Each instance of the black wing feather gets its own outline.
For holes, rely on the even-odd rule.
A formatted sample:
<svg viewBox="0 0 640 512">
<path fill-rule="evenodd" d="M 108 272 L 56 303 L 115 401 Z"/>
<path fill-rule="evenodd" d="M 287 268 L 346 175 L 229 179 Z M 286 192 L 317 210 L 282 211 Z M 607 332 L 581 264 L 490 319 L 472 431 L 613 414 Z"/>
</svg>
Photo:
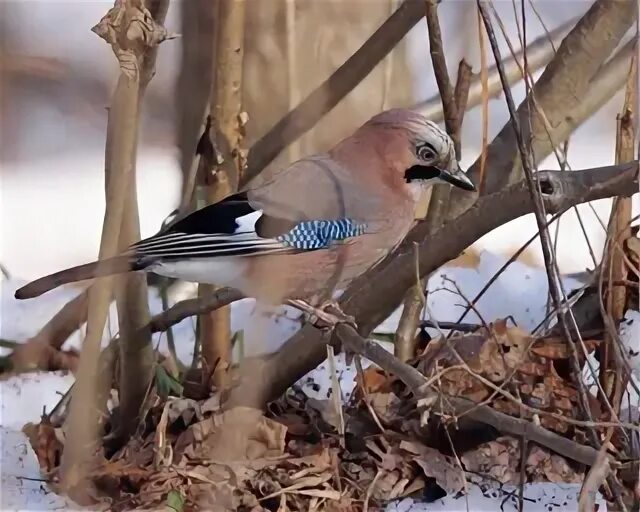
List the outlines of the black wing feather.
<svg viewBox="0 0 640 512">
<path fill-rule="evenodd" d="M 238 227 L 237 218 L 247 215 L 256 211 L 249 203 L 246 192 L 241 192 L 228 197 L 217 203 L 205 207 L 195 211 L 167 228 L 162 234 L 174 233 L 195 234 L 233 234 Z"/>
<path fill-rule="evenodd" d="M 209 258 L 219 256 L 244 256 L 280 252 L 291 252 L 293 249 L 274 239 L 279 234 L 287 232 L 295 223 L 285 220 L 267 217 L 262 213 L 255 225 L 256 231 L 242 232 L 237 231 L 240 226 L 236 219 L 260 211 L 251 206 L 245 191 L 228 197 L 219 202 L 196 211 L 162 230 L 155 235 L 133 245 L 131 249 L 139 258 L 167 261 L 198 258 Z"/>
</svg>

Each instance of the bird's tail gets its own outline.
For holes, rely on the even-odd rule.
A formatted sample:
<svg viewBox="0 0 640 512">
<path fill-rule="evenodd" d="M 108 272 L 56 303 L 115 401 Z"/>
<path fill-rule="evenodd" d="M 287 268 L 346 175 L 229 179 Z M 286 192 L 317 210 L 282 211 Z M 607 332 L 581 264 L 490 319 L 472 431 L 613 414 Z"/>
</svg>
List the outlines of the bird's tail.
<svg viewBox="0 0 640 512">
<path fill-rule="evenodd" d="M 128 255 L 123 255 L 104 260 L 92 262 L 67 269 L 48 275 L 31 282 L 17 290 L 15 294 L 15 299 L 23 299 L 34 298 L 62 285 L 83 280 L 123 273 L 142 268 L 136 258 Z"/>
</svg>

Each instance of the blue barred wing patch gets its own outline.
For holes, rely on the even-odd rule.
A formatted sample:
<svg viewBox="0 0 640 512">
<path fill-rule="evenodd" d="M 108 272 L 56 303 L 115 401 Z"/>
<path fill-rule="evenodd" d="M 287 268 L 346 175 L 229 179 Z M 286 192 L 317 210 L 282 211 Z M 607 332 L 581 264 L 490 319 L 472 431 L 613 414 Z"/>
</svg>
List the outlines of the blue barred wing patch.
<svg viewBox="0 0 640 512">
<path fill-rule="evenodd" d="M 299 223 L 288 232 L 276 237 L 277 240 L 290 247 L 301 250 L 310 250 L 328 248 L 333 241 L 338 241 L 365 234 L 366 224 L 357 222 L 351 219 L 344 218 L 335 220 L 323 220 L 303 221 Z"/>
</svg>

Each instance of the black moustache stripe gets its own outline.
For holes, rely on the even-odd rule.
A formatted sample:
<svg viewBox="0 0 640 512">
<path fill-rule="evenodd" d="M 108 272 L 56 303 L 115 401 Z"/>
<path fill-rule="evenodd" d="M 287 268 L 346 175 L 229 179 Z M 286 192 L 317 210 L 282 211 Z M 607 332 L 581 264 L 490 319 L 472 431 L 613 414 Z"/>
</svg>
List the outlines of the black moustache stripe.
<svg viewBox="0 0 640 512">
<path fill-rule="evenodd" d="M 414 165 L 405 171 L 404 177 L 407 183 L 416 180 L 424 180 L 433 179 L 439 177 L 441 173 L 439 169 L 433 166 Z"/>
</svg>

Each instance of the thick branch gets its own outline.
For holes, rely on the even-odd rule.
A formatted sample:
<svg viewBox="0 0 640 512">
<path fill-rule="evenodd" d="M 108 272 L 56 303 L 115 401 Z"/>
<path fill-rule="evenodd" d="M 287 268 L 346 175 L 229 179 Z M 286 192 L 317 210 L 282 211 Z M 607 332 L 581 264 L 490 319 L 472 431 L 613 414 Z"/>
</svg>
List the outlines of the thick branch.
<svg viewBox="0 0 640 512">
<path fill-rule="evenodd" d="M 217 0 L 215 59 L 211 62 L 213 78 L 209 103 L 209 114 L 215 125 L 216 131 L 216 147 L 220 153 L 222 161 L 208 162 L 207 171 L 216 171 L 214 178 L 205 177 L 207 202 L 213 204 L 236 191 L 244 164 L 241 149 L 243 128 L 241 124 L 242 99 L 241 94 L 243 70 L 245 11 L 245 0 Z M 220 308 L 200 317 L 201 350 L 204 361 L 209 369 L 215 369 L 214 377 L 215 385 L 221 388 L 226 386 L 226 369 L 230 365 L 231 351 L 231 327 L 230 308 Z M 210 285 L 200 284 L 199 295 L 209 296 L 216 289 Z"/>
<path fill-rule="evenodd" d="M 420 274 L 424 275 L 457 255 L 479 238 L 490 231 L 514 219 L 533 211 L 533 206 L 526 185 L 523 181 L 510 186 L 490 196 L 480 198 L 470 209 L 453 222 L 448 222 L 430 236 L 425 236 L 424 227 L 420 225 L 413 229 L 408 238 L 395 252 L 375 268 L 354 282 L 341 301 L 346 312 L 357 317 L 362 332 L 369 332 L 393 311 L 399 303 L 402 292 L 412 284 L 414 273 L 414 255 L 413 240 L 419 240 L 418 250 Z M 614 196 L 630 196 L 637 192 L 637 180 L 638 162 L 632 162 L 625 164 L 572 172 L 540 171 L 536 176 L 542 187 L 544 201 L 547 213 L 553 214 L 576 204 Z"/>
<path fill-rule="evenodd" d="M 119 426 L 121 439 L 125 440 L 136 428 L 140 411 L 152 378 L 154 358 L 150 331 L 144 327 L 149 323 L 148 289 L 145 274 L 134 273 L 116 277 L 115 294 L 120 333 L 120 372 L 119 377 L 120 419 Z M 107 131 L 106 180 L 119 179 L 123 171 L 112 165 L 116 158 L 111 152 L 117 138 L 131 138 L 133 142 L 126 164 L 130 169 L 128 176 L 129 181 L 126 193 L 125 204 L 119 238 L 119 250 L 124 251 L 134 243 L 140 240 L 140 229 L 136 182 L 135 178 L 138 135 L 143 99 L 148 85 L 155 73 L 155 65 L 157 54 L 157 46 L 149 46 L 139 57 L 139 86 L 136 110 L 119 112 L 118 116 L 111 118 Z M 160 31 L 164 30 L 163 26 L 169 6 L 168 0 L 147 0 L 148 13 Z"/>
<path fill-rule="evenodd" d="M 64 305 L 42 328 L 38 333 L 23 343 L 17 345 L 11 355 L 12 366 L 16 371 L 29 370 L 34 368 L 46 369 L 51 353 L 51 349 L 59 350 L 71 334 L 81 327 L 87 321 L 88 301 L 88 293 L 84 291 Z"/>
<path fill-rule="evenodd" d="M 295 108 L 284 117 L 266 134 L 252 146 L 248 156 L 248 166 L 240 183 L 241 188 L 254 178 L 286 147 L 310 129 L 328 112 L 335 106 L 368 75 L 383 58 L 389 53 L 424 14 L 424 3 L 418 0 L 405 0 L 400 6 L 360 48 L 322 84 L 318 87 Z"/>
<path fill-rule="evenodd" d="M 146 72 L 150 69 L 143 61 L 143 57 L 148 50 L 154 55 L 156 50 L 149 50 L 168 36 L 165 29 L 154 20 L 144 5 L 130 3 L 124 4 L 117 2 L 93 30 L 110 44 L 120 64 L 120 74 L 109 112 L 108 130 L 113 136 L 108 138 L 105 167 L 106 181 L 106 208 L 99 256 L 100 260 L 112 257 L 117 253 L 119 235 L 132 175 L 137 135 L 137 124 L 139 105 L 139 95 L 151 75 Z M 75 442 L 67 444 L 62 460 L 61 469 L 63 488 L 74 491 L 75 497 L 80 503 L 88 499 L 85 481 L 88 474 L 84 466 L 94 454 L 91 448 L 96 439 L 97 429 L 96 407 L 86 407 L 94 403 L 101 385 L 97 382 L 99 349 L 111 297 L 112 278 L 98 279 L 89 291 L 89 307 L 87 331 L 77 375 L 78 385 L 75 389 L 68 419 L 68 437 Z M 166 0 L 152 3 L 155 12 L 166 12 Z M 118 124 L 118 134 L 114 133 L 114 124 Z"/>
</svg>

